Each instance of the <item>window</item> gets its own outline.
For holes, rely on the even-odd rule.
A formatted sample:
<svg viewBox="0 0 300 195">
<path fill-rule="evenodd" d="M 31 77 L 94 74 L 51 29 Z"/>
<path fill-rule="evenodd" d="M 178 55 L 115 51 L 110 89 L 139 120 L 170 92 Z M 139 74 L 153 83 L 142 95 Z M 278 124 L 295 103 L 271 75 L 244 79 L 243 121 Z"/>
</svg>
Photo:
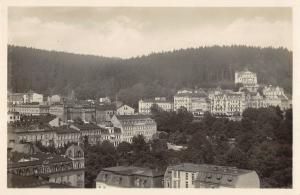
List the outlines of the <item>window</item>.
<svg viewBox="0 0 300 195">
<path fill-rule="evenodd" d="M 193 174 L 192 172 L 192 184 L 194 184 L 195 176 L 194 172 Z"/>
<path fill-rule="evenodd" d="M 186 181 L 186 188 L 190 187 L 188 185 L 188 181 Z"/>
<path fill-rule="evenodd" d="M 186 173 L 186 180 L 188 180 L 188 173 Z"/>
</svg>

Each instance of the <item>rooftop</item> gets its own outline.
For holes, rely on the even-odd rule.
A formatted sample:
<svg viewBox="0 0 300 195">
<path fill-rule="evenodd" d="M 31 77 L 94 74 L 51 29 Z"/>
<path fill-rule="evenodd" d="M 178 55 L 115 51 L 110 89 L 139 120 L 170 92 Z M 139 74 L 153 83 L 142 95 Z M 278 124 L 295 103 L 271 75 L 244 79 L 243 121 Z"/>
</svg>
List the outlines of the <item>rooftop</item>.
<svg viewBox="0 0 300 195">
<path fill-rule="evenodd" d="M 54 154 L 43 153 L 41 152 L 35 154 L 31 154 L 17 153 L 18 152 L 14 153 L 14 157 L 13 160 L 8 162 L 8 168 L 14 168 L 31 166 L 35 166 L 45 164 L 49 164 L 63 162 L 72 162 L 72 160 L 71 159 L 60 155 Z"/>
<path fill-rule="evenodd" d="M 131 120 L 146 119 L 151 119 L 150 115 L 114 115 L 120 120 Z"/>
<path fill-rule="evenodd" d="M 207 96 L 207 94 L 203 92 L 199 92 L 201 93 L 183 93 L 175 94 L 174 98 L 175 97 L 193 97 L 206 98 Z"/>
<path fill-rule="evenodd" d="M 150 177 L 163 176 L 164 174 L 164 172 L 153 169 L 139 167 L 131 166 L 117 166 L 115 167 L 111 167 L 102 169 L 102 171 L 106 171 L 111 172 L 122 175 L 137 175 Z M 100 176 L 101 172 L 98 175 L 96 180 L 101 180 Z"/>
<path fill-rule="evenodd" d="M 223 166 L 216 165 L 202 164 L 184 163 L 182 164 L 171 166 L 169 166 L 168 169 L 176 170 L 180 170 L 190 172 L 205 172 L 216 173 L 220 174 L 233 175 L 233 176 L 245 174 L 253 171 L 252 170 L 240 169 L 239 169 L 235 167 Z"/>
<path fill-rule="evenodd" d="M 50 183 L 47 181 L 37 177 L 33 176 L 21 176 L 8 173 L 7 176 L 8 188 L 32 188 L 37 187 L 46 186 L 50 188 L 72 188 L 72 187 L 67 185 L 55 183 Z"/>
</svg>

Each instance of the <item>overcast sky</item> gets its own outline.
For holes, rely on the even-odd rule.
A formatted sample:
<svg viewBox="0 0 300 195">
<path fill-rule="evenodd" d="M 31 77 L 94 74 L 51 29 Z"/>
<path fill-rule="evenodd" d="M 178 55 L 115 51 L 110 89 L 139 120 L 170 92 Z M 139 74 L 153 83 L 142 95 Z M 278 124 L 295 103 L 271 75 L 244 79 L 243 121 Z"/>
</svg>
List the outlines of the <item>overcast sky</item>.
<svg viewBox="0 0 300 195">
<path fill-rule="evenodd" d="M 82 8 L 60 7 L 10 7 L 8 13 L 8 30 L 9 44 L 32 47 L 50 50 L 55 50 L 86 54 L 91 54 L 112 57 L 110 56 L 126 58 L 156 52 L 183 48 L 216 45 L 227 45 L 238 44 L 267 47 L 269 46 L 278 47 L 285 47 L 292 51 L 292 10 L 289 8 L 116 8 L 96 8 L 86 7 Z"/>
</svg>

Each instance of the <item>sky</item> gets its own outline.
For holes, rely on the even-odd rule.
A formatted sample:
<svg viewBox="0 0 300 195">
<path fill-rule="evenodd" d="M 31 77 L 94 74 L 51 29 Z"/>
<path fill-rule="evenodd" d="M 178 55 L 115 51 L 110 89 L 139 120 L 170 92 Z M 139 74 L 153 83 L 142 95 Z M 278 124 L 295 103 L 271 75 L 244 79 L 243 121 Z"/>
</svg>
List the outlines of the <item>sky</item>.
<svg viewBox="0 0 300 195">
<path fill-rule="evenodd" d="M 41 49 L 63 51 L 75 53 L 96 55 L 110 57 L 115 57 L 128 58 L 142 55 L 146 55 L 153 52 L 158 52 L 184 48 L 218 45 L 243 45 L 267 47 L 284 47 L 292 51 L 292 10 L 289 8 L 254 8 L 227 8 L 193 7 L 174 7 L 172 8 L 164 7 L 62 7 L 9 7 L 8 12 L 8 43 L 14 45 L 32 47 Z"/>
</svg>

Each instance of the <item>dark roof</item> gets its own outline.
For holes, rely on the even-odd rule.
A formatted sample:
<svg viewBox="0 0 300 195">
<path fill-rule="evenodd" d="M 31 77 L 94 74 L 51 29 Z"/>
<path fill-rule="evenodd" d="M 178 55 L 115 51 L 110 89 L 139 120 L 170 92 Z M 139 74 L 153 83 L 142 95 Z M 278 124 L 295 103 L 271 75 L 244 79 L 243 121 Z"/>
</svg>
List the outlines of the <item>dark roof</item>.
<svg viewBox="0 0 300 195">
<path fill-rule="evenodd" d="M 184 171 L 197 172 L 207 172 L 223 174 L 230 175 L 241 175 L 247 173 L 252 172 L 252 170 L 240 169 L 239 169 L 235 167 L 223 166 L 216 165 L 202 164 L 185 163 L 181 164 L 172 166 L 169 166 L 168 169 L 180 170 Z"/>
<path fill-rule="evenodd" d="M 151 118 L 150 115 L 114 115 L 120 120 L 125 120 L 140 119 L 145 119 L 149 118 L 149 119 Z"/>
<path fill-rule="evenodd" d="M 151 177 L 162 176 L 164 175 L 164 173 L 163 171 L 159 171 L 154 169 L 146 168 L 131 166 L 118 166 L 114 167 L 110 167 L 102 169 L 102 171 L 106 171 L 116 173 L 114 174 L 127 175 L 135 175 Z M 98 175 L 96 180 L 102 179 L 101 177 L 100 179 L 101 171 Z"/>
<path fill-rule="evenodd" d="M 35 176 L 22 176 L 8 173 L 7 176 L 8 189 L 9 188 L 29 188 L 42 187 L 40 186 L 46 187 L 44 186 L 51 188 L 73 188 L 72 186 L 64 185 L 66 184 L 51 183 L 41 178 L 39 178 Z"/>
<path fill-rule="evenodd" d="M 46 163 L 49 164 L 47 163 L 53 164 L 51 163 L 68 162 L 72 162 L 72 160 L 71 159 L 60 155 L 54 154 L 50 154 L 39 152 L 41 153 L 31 154 L 31 155 L 19 153 L 15 153 L 14 156 L 14 161 L 12 161 L 8 162 L 8 168 L 13 168 L 30 166 L 34 166 L 41 165 Z M 22 159 L 27 159 L 30 161 L 17 162 L 20 161 Z"/>
<path fill-rule="evenodd" d="M 89 123 L 77 124 L 79 123 L 74 123 L 73 125 L 82 131 L 87 130 L 91 130 L 100 129 L 102 128 L 94 124 Z"/>
<path fill-rule="evenodd" d="M 74 133 L 81 133 L 79 131 L 68 127 L 62 127 L 64 128 L 58 127 L 56 128 L 55 129 L 56 133 L 59 134 Z"/>
</svg>

